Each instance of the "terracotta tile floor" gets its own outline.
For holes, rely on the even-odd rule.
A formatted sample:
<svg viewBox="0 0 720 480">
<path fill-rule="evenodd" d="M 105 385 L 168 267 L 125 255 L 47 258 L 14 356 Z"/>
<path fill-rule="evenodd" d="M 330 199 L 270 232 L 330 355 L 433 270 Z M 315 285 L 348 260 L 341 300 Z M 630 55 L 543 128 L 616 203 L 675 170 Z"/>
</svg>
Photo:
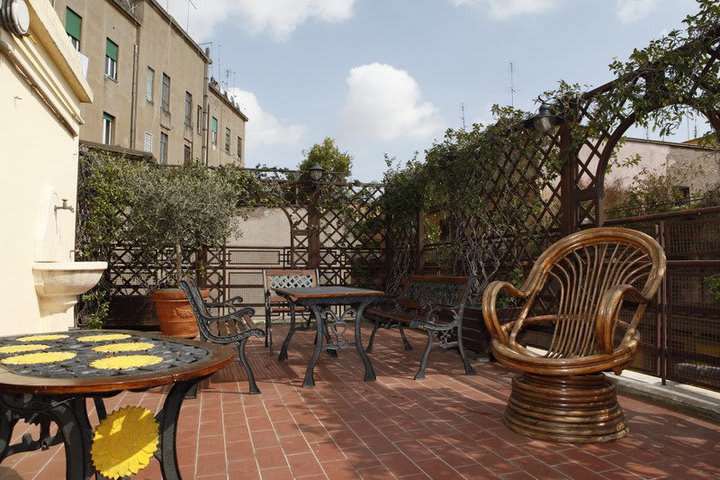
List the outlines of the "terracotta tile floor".
<svg viewBox="0 0 720 480">
<path fill-rule="evenodd" d="M 184 402 L 177 441 L 182 473 L 185 479 L 366 479 L 543 479 L 581 479 L 720 478 L 720 425 L 625 396 L 620 399 L 632 429 L 629 437 L 613 443 L 579 446 L 532 441 L 505 428 L 501 420 L 509 389 L 510 372 L 500 365 L 476 362 L 477 376 L 466 377 L 455 352 L 433 352 L 426 381 L 412 381 L 424 343 L 423 336 L 413 331 L 410 338 L 416 350 L 404 352 L 397 331 L 380 331 L 372 357 L 378 380 L 370 383 L 361 382 L 362 365 L 353 349 L 342 351 L 337 359 L 324 355 L 315 371 L 316 388 L 303 390 L 301 383 L 312 344 L 313 332 L 298 332 L 291 347 L 289 361 L 281 363 L 268 355 L 258 340 L 247 347 L 263 394 L 250 397 L 242 368 L 236 364 L 214 376 L 195 399 Z M 0 479 L 61 479 L 64 475 L 64 453 L 60 446 L 48 450 L 16 455 L 6 459 L 0 467 Z M 110 411 L 119 405 L 136 404 L 156 410 L 163 397 L 161 390 L 119 395 L 107 403 Z M 161 478 L 155 461 L 135 478 L 155 480 Z M 281 343 L 285 330 L 276 328 L 276 345 Z"/>
</svg>

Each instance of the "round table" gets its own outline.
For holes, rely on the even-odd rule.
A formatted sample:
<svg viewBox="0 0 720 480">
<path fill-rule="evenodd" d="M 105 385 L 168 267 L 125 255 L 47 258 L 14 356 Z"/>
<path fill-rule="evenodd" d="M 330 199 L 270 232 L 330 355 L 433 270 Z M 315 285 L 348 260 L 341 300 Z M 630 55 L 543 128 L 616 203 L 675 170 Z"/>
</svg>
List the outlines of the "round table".
<svg viewBox="0 0 720 480">
<path fill-rule="evenodd" d="M 163 479 L 180 479 L 175 444 L 177 421 L 182 403 L 186 395 L 196 384 L 232 362 L 235 355 L 235 348 L 142 332 L 107 330 L 76 330 L 49 334 L 0 337 L 0 461 L 11 454 L 42 449 L 61 443 L 65 443 L 67 479 L 88 479 L 97 473 L 90 456 L 93 435 L 85 400 L 93 398 L 100 420 L 104 419 L 106 415 L 103 399 L 128 390 L 140 391 L 159 386 L 173 384 L 161 410 L 154 415 L 159 428 L 159 444 L 155 457 L 160 462 Z M 151 355 L 156 363 L 142 367 L 101 369 L 92 365 L 98 360 L 127 356 Z M 48 363 L 16 365 L 12 363 L 25 361 L 10 358 L 33 353 L 48 353 L 64 352 L 65 357 L 74 354 L 72 358 Z M 14 426 L 21 420 L 41 426 L 39 438 L 34 439 L 27 435 L 18 443 L 10 445 Z M 118 343 L 145 344 L 142 351 L 113 352 Z M 50 422 L 58 424 L 58 431 L 54 436 L 50 434 Z M 14 352 L 23 345 L 32 345 L 32 351 Z"/>
</svg>

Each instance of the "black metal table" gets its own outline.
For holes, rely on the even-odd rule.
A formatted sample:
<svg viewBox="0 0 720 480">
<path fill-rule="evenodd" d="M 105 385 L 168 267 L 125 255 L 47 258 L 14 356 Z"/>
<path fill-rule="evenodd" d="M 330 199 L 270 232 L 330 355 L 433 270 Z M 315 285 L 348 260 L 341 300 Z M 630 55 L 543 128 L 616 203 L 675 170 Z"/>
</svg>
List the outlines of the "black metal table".
<svg viewBox="0 0 720 480">
<path fill-rule="evenodd" d="M 78 331 L 49 334 L 6 337 L 0 338 L 0 461 L 12 454 L 43 449 L 62 443 L 66 446 L 66 479 L 106 478 L 97 472 L 90 455 L 93 439 L 93 428 L 88 417 L 86 399 L 93 399 L 100 421 L 107 417 L 103 399 L 129 390 L 140 391 L 163 385 L 173 384 L 161 409 L 155 416 L 159 433 L 157 450 L 153 456 L 159 461 L 164 479 L 180 479 L 175 443 L 178 416 L 185 396 L 197 383 L 232 362 L 236 352 L 233 348 L 141 332 L 127 331 Z M 97 361 L 129 361 L 124 357 L 138 354 L 152 357 L 153 364 L 134 367 L 112 365 L 111 369 L 99 367 Z M 19 443 L 10 444 L 14 427 L 21 420 L 40 426 L 40 435 L 36 440 L 27 433 Z M 18 356 L 36 353 L 62 354 L 65 358 L 51 362 L 16 364 Z M 141 345 L 143 350 L 117 350 L 119 343 Z M 53 436 L 50 432 L 50 422 L 56 423 L 59 431 Z M 31 345 L 32 350 L 16 351 L 19 347 Z"/>
<path fill-rule="evenodd" d="M 304 306 L 312 311 L 317 323 L 316 343 L 313 354 L 310 359 L 303 382 L 303 387 L 311 387 L 315 385 L 313 373 L 315 367 L 323 350 L 335 352 L 340 349 L 355 347 L 365 366 L 364 381 L 376 380 L 374 369 L 361 343 L 361 325 L 365 308 L 370 304 L 384 296 L 384 292 L 372 290 L 346 287 L 326 286 L 297 289 L 275 289 L 276 293 L 287 299 L 291 309 L 298 305 Z M 279 357 L 281 361 L 287 359 L 287 349 L 295 331 L 295 319 L 293 314 L 289 331 L 283 343 Z M 351 314 L 355 316 L 355 343 L 348 342 L 344 336 L 347 327 L 346 322 Z M 338 316 L 330 307 L 347 305 L 351 307 Z"/>
</svg>

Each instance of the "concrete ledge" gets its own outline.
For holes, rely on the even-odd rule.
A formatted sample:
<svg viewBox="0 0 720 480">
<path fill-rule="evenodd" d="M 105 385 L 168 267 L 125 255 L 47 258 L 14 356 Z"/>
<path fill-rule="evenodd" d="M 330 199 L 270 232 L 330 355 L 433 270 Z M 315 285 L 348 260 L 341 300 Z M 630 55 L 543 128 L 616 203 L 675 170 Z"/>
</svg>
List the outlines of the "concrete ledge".
<svg viewBox="0 0 720 480">
<path fill-rule="evenodd" d="M 615 382 L 620 393 L 644 398 L 669 407 L 683 410 L 700 415 L 714 421 L 720 422 L 720 393 L 689 385 L 667 380 L 666 385 L 662 385 L 660 378 L 626 370 L 619 377 L 610 373 L 606 374 L 608 379 Z"/>
</svg>

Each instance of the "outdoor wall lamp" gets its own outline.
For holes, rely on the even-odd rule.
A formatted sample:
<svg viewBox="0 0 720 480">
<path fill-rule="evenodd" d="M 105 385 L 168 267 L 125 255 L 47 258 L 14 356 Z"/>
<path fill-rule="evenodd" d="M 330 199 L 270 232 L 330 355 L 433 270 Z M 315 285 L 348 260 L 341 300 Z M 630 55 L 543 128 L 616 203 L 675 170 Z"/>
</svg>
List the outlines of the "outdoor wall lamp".
<svg viewBox="0 0 720 480">
<path fill-rule="evenodd" d="M 24 0 L 0 0 L 0 26 L 2 26 L 8 31 L 20 37 L 26 36 L 29 32 L 30 20 L 29 10 Z"/>
<path fill-rule="evenodd" d="M 552 111 L 558 105 L 549 103 L 546 99 L 542 99 L 539 95 L 538 99 L 541 103 L 537 114 L 525 120 L 524 124 L 525 128 L 533 128 L 539 132 L 546 133 L 552 129 L 553 127 L 564 123 L 564 118 L 553 114 Z"/>
<path fill-rule="evenodd" d="M 323 175 L 325 170 L 317 163 L 315 163 L 309 168 L 310 176 L 313 182 L 319 182 L 321 179 Z"/>
</svg>

